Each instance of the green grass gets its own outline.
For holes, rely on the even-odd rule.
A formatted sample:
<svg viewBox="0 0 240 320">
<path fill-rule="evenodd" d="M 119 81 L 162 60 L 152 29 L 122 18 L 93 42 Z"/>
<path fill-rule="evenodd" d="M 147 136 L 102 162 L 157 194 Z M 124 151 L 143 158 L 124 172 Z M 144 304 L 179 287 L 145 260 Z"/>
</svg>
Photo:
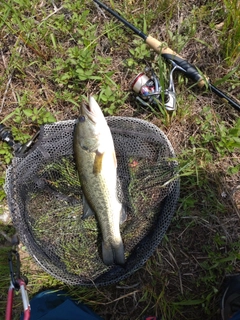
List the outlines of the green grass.
<svg viewBox="0 0 240 320">
<path fill-rule="evenodd" d="M 142 269 L 117 285 L 97 288 L 75 287 L 64 284 L 42 271 L 26 253 L 26 248 L 21 247 L 22 269 L 29 279 L 28 289 L 30 297 L 42 290 L 60 288 L 65 290 L 76 299 L 87 304 L 106 319 L 141 319 L 145 315 L 157 315 L 163 319 L 194 319 L 219 317 L 219 300 L 221 296 L 221 285 L 225 276 L 239 271 L 239 195 L 239 168 L 240 133 L 239 113 L 210 92 L 201 90 L 179 73 L 174 75 L 177 97 L 177 110 L 170 116 L 161 105 L 145 107 L 139 105 L 129 88 L 131 80 L 147 66 L 152 67 L 160 79 L 163 88 L 168 88 L 169 65 L 148 48 L 139 38 L 105 12 L 105 17 L 91 1 L 45 2 L 41 4 L 37 1 L 10 0 L 0 2 L 0 62 L 0 121 L 12 129 L 14 139 L 22 143 L 27 142 L 42 124 L 77 118 L 80 103 L 90 94 L 94 94 L 106 115 L 122 115 L 138 117 L 154 123 L 166 133 L 175 150 L 179 164 L 178 173 L 181 178 L 181 192 L 177 212 L 160 246 Z M 239 100 L 240 74 L 240 9 L 238 0 L 209 1 L 205 4 L 196 0 L 190 3 L 169 1 L 155 1 L 126 0 L 122 1 L 104 1 L 147 34 L 151 34 L 185 57 L 205 74 L 222 90 Z M 8 246 L 1 236 L 0 241 L 0 318 L 4 313 L 9 277 L 7 261 Z M 0 183 L 3 187 L 6 168 L 12 157 L 12 150 L 4 143 L 0 142 Z M 1 210 L 7 205 L 4 190 L 0 188 Z M 16 320 L 22 307 L 19 295 L 14 310 Z M 13 231 L 11 223 L 0 228 L 11 235 Z"/>
</svg>

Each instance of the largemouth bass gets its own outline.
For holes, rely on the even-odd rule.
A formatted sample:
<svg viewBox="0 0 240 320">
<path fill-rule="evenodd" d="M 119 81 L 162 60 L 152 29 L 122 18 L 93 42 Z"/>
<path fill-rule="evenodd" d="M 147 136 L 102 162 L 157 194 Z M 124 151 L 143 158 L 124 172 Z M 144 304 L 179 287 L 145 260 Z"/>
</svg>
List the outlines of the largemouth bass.
<svg viewBox="0 0 240 320">
<path fill-rule="evenodd" d="M 103 262 L 107 265 L 117 264 L 122 265 L 125 263 L 124 248 L 120 232 L 120 225 L 126 218 L 124 210 L 122 205 L 119 201 L 117 195 L 117 163 L 113 141 L 110 129 L 99 106 L 92 96 L 89 100 L 89 105 L 82 104 L 79 118 L 74 131 L 74 152 L 81 185 L 83 192 L 83 219 L 95 214 L 100 226 L 102 237 L 102 254 Z"/>
</svg>

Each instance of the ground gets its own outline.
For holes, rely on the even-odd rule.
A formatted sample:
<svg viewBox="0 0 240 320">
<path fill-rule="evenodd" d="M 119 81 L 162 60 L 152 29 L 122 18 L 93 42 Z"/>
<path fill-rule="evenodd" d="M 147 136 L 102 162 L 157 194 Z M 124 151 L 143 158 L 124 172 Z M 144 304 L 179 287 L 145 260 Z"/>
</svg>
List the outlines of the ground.
<svg viewBox="0 0 240 320">
<path fill-rule="evenodd" d="M 56 121 L 76 119 L 81 101 L 89 94 L 94 94 L 106 115 L 121 115 L 144 119 L 158 126 L 167 136 L 175 151 L 180 169 L 181 186 L 178 206 L 169 228 L 154 254 L 142 268 L 120 283 L 105 287 L 94 288 L 65 285 L 44 272 L 27 253 L 23 244 L 19 245 L 23 271 L 29 277 L 28 291 L 30 297 L 39 291 L 48 288 L 63 288 L 78 300 L 87 304 L 106 320 L 117 319 L 142 319 L 147 315 L 156 315 L 165 319 L 220 319 L 220 303 L 222 283 L 227 275 L 240 272 L 239 211 L 240 207 L 239 170 L 239 112 L 208 90 L 199 88 L 180 73 L 174 75 L 177 97 L 177 110 L 171 115 L 167 114 L 164 108 L 150 108 L 139 105 L 130 89 L 130 83 L 138 73 L 143 71 L 146 65 L 152 67 L 167 88 L 170 67 L 168 63 L 147 47 L 143 41 L 105 12 L 96 7 L 91 1 L 79 1 L 75 3 L 68 1 L 11 1 L 0 3 L 1 14 L 0 72 L 1 122 L 11 128 L 15 140 L 24 143 L 30 139 L 42 124 Z M 239 3 L 235 0 L 213 1 L 133 1 L 104 1 L 140 29 L 163 42 L 201 70 L 217 87 L 239 103 L 240 97 L 240 28 L 238 24 L 240 17 Z M 9 278 L 7 260 L 7 253 L 10 247 L 1 232 L 0 239 L 1 260 L 0 273 L 0 314 L 4 314 Z M 4 142 L 0 144 L 1 170 L 0 183 L 4 184 L 4 175 L 13 153 Z M 12 237 L 16 231 L 10 222 L 5 219 L 0 230 Z M 0 191 L 1 213 L 7 215 L 7 203 L 4 192 Z M 18 294 L 14 311 L 17 319 L 22 304 Z"/>
</svg>

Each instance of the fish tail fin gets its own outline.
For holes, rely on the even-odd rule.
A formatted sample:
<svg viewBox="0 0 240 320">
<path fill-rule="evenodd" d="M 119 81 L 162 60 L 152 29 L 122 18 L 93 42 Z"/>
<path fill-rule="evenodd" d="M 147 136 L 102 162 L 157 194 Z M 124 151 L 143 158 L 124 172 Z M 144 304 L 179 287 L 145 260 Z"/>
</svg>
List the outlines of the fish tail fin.
<svg viewBox="0 0 240 320">
<path fill-rule="evenodd" d="M 120 265 L 124 265 L 125 262 L 124 247 L 122 240 L 122 238 L 120 242 L 116 244 L 112 244 L 104 242 L 102 242 L 102 255 L 104 264 L 109 265 L 115 264 Z"/>
</svg>

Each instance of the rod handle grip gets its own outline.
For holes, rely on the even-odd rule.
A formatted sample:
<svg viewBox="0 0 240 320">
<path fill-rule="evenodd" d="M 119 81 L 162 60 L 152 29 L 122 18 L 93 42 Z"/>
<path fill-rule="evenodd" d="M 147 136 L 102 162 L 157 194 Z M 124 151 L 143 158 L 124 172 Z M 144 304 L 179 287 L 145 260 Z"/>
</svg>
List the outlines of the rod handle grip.
<svg viewBox="0 0 240 320">
<path fill-rule="evenodd" d="M 174 61 L 177 65 L 184 69 L 185 71 L 186 76 L 198 83 L 198 86 L 202 87 L 206 84 L 203 78 L 196 68 L 178 54 L 171 49 L 167 47 L 164 43 L 149 35 L 146 39 L 146 43 L 156 52 L 162 55 L 165 59 Z"/>
</svg>

